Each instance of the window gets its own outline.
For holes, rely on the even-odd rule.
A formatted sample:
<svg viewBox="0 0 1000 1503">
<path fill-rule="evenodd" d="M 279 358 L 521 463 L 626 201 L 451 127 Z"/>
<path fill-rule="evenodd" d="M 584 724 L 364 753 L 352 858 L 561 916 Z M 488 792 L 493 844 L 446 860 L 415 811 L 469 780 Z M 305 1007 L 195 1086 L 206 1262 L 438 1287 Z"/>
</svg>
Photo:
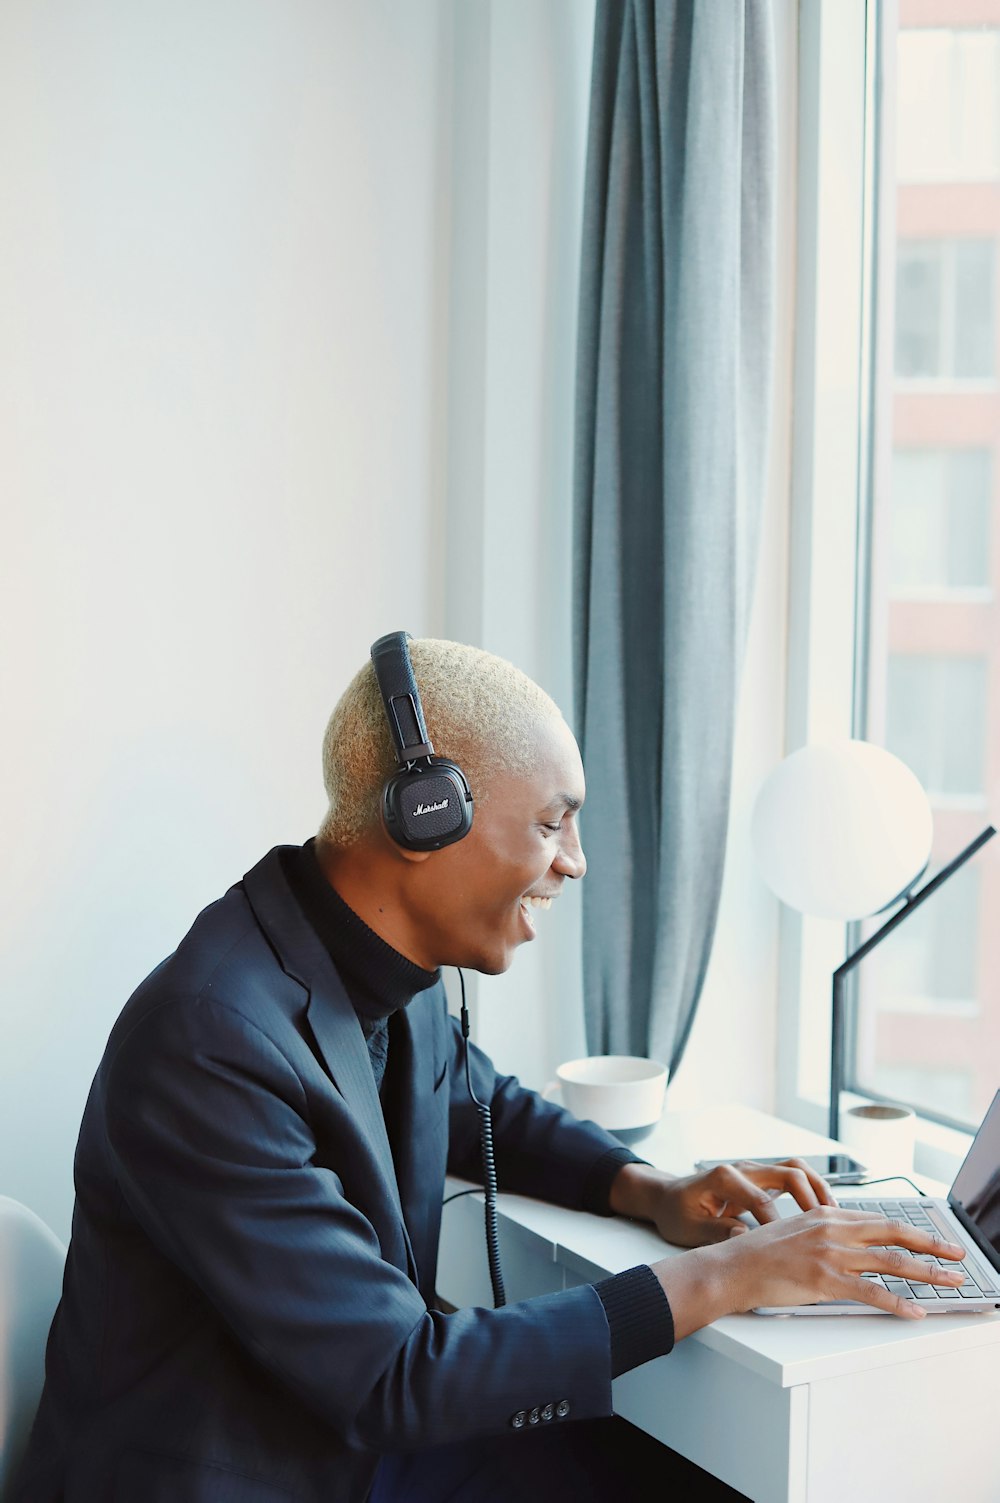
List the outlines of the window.
<svg viewBox="0 0 1000 1503">
<path fill-rule="evenodd" d="M 844 2 L 800 11 L 799 339 L 796 360 L 796 445 L 791 566 L 788 747 L 854 734 L 885 746 L 909 764 L 928 792 L 935 818 L 929 876 L 1000 816 L 1000 318 L 1000 1 L 905 0 L 892 4 Z M 1000 1046 L 1000 841 L 997 836 L 857 968 L 845 1067 L 848 1090 L 910 1101 L 925 1119 L 917 1167 L 947 1179 L 964 1140 L 947 1127 L 976 1126 L 997 1087 Z M 830 973 L 887 915 L 851 927 L 785 914 L 782 918 L 779 1110 L 822 1129 L 828 1093 Z"/>
<path fill-rule="evenodd" d="M 1000 215 L 997 193 L 1000 3 L 992 27 L 951 25 L 951 0 L 925 0 L 918 12 L 903 4 L 894 36 L 886 23 L 880 39 L 883 88 L 897 100 L 895 136 L 884 129 L 891 99 L 885 97 L 871 151 L 883 189 L 871 215 L 873 298 L 895 309 L 895 330 L 872 329 L 869 427 L 873 478 L 859 489 L 871 526 L 868 568 L 861 575 L 855 730 L 901 756 L 926 788 L 936 817 L 932 869 L 950 859 L 989 821 L 990 792 L 1000 787 L 1000 739 L 991 731 L 1000 713 L 1000 559 L 992 547 L 1000 531 L 1000 498 L 996 486 L 1000 448 L 1000 396 L 993 384 L 997 349 L 996 288 Z M 1000 1055 L 1000 926 L 984 917 L 1000 910 L 1000 861 L 990 845 L 899 928 L 857 973 L 855 1046 L 845 1076 L 856 1087 L 890 1095 L 906 1086 L 908 1099 L 925 1112 L 975 1125 L 992 1098 Z M 921 93 L 928 113 L 924 128 L 914 122 Z"/>
</svg>

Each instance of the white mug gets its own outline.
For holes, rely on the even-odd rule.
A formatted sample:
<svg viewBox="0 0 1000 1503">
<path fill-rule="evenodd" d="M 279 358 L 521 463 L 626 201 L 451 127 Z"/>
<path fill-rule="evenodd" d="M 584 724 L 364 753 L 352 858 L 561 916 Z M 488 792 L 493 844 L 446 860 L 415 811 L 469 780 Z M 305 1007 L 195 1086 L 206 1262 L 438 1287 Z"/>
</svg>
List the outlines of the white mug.
<svg viewBox="0 0 1000 1503">
<path fill-rule="evenodd" d="M 667 1067 L 660 1062 L 643 1057 L 620 1055 L 596 1055 L 569 1061 L 558 1066 L 555 1078 L 541 1092 L 547 1100 L 559 1093 L 565 1106 L 577 1117 L 590 1120 L 613 1132 L 649 1127 L 658 1121 L 662 1112 L 667 1078 Z"/>
<path fill-rule="evenodd" d="M 840 1138 L 846 1148 L 865 1165 L 870 1177 L 898 1174 L 906 1176 L 912 1174 L 916 1131 L 915 1112 L 908 1105 L 868 1103 L 852 1107 L 841 1113 Z"/>
</svg>

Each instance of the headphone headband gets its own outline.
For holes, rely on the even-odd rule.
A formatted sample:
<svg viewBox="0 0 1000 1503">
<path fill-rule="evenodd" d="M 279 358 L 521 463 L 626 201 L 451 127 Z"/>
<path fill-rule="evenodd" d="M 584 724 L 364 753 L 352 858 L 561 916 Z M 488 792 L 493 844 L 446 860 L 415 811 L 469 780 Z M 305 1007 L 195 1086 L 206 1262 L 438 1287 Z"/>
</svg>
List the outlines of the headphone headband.
<svg viewBox="0 0 1000 1503">
<path fill-rule="evenodd" d="M 381 637 L 371 646 L 371 657 L 385 708 L 397 759 L 402 765 L 433 755 L 433 747 L 428 735 L 407 645 L 411 637 L 405 632 L 394 632 Z"/>
<path fill-rule="evenodd" d="M 382 796 L 382 811 L 386 829 L 399 846 L 416 851 L 437 850 L 462 838 L 470 830 L 473 814 L 473 798 L 465 775 L 455 763 L 435 755 L 427 731 L 408 648 L 409 634 L 403 631 L 385 635 L 372 645 L 371 656 L 399 766 L 385 783 Z"/>
</svg>

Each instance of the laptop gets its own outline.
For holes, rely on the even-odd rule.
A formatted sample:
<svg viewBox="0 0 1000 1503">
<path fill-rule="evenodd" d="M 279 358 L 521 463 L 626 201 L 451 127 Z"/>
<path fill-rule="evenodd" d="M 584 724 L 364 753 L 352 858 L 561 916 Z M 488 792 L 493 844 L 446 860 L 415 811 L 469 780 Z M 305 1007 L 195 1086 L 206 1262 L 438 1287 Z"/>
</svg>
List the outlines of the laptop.
<svg viewBox="0 0 1000 1503">
<path fill-rule="evenodd" d="M 961 1314 L 1000 1310 L 1000 1093 L 998 1089 L 946 1197 L 914 1197 L 838 1198 L 838 1204 L 846 1209 L 876 1212 L 895 1220 L 904 1220 L 962 1246 L 967 1253 L 962 1264 L 946 1259 L 935 1260 L 947 1266 L 963 1268 L 966 1280 L 959 1288 L 917 1283 L 867 1272 L 863 1277 L 883 1284 L 893 1293 L 918 1304 L 929 1314 Z M 758 1307 L 753 1313 L 770 1316 L 890 1314 L 857 1300 L 838 1300 L 798 1306 Z M 784 1193 L 775 1199 L 775 1208 L 782 1216 L 800 1214 L 800 1206 Z"/>
</svg>

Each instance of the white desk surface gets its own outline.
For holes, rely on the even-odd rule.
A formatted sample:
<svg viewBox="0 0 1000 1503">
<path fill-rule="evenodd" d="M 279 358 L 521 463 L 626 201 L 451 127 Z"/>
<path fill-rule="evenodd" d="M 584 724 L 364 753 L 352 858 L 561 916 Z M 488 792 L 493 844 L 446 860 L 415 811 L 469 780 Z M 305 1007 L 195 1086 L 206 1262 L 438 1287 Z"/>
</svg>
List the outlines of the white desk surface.
<svg viewBox="0 0 1000 1503">
<path fill-rule="evenodd" d="M 1000 1312 L 990 1314 L 929 1317 L 919 1324 L 888 1316 L 765 1317 L 749 1314 L 726 1317 L 690 1337 L 784 1387 L 1000 1342 Z M 794 1155 L 827 1151 L 841 1146 L 826 1138 L 750 1108 L 736 1105 L 678 1112 L 666 1111 L 653 1133 L 633 1146 L 636 1153 L 669 1173 L 691 1173 L 696 1159 Z M 552 1260 L 592 1281 L 641 1263 L 679 1254 L 648 1226 L 620 1219 L 567 1211 L 521 1196 L 502 1193 L 498 1202 L 502 1217 L 550 1244 Z M 851 1197 L 913 1194 L 903 1181 L 870 1187 L 843 1189 Z M 922 1178 L 917 1182 L 931 1194 L 946 1188 Z M 463 1181 L 449 1181 L 448 1192 L 463 1187 Z"/>
</svg>

